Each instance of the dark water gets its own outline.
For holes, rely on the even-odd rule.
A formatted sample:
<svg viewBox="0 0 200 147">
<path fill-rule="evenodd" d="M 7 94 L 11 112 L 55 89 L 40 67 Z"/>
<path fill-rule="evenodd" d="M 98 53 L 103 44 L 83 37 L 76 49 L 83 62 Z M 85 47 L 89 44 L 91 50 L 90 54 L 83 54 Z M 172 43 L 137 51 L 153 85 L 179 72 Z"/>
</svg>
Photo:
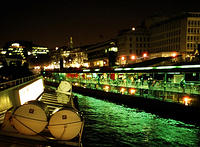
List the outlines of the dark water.
<svg viewBox="0 0 200 147">
<path fill-rule="evenodd" d="M 200 146 L 200 127 L 193 125 L 170 119 L 165 119 L 153 114 L 137 110 L 138 109 L 129 108 L 112 103 L 96 99 L 91 97 L 81 95 L 74 93 L 79 99 L 80 110 L 84 113 L 85 120 L 85 124 L 83 142 L 83 147 L 90 147 L 99 146 L 97 147 L 124 146 L 126 147 L 131 146 L 157 146 L 161 147 L 168 146 L 179 146 L 183 147 L 185 146 L 192 147 L 196 147 Z"/>
</svg>

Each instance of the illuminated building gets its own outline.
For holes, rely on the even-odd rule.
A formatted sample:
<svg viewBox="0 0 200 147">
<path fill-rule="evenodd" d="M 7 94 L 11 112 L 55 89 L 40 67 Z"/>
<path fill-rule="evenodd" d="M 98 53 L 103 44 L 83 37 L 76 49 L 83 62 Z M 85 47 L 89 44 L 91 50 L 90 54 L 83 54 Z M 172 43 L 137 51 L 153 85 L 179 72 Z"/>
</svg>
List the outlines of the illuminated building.
<svg viewBox="0 0 200 147">
<path fill-rule="evenodd" d="M 25 47 L 20 45 L 19 43 L 12 43 L 5 51 L 4 49 L 4 53 L 9 56 L 18 56 L 19 58 L 23 58 L 24 59 L 26 55 Z"/>
<path fill-rule="evenodd" d="M 121 31 L 118 35 L 117 38 L 119 50 L 118 55 L 118 61 L 120 65 L 121 65 L 129 64 L 134 63 L 139 61 L 135 59 L 142 57 L 144 52 L 148 52 L 150 48 L 150 34 L 147 28 L 143 25 L 140 26 L 135 28 Z"/>
<path fill-rule="evenodd" d="M 197 50 L 200 45 L 200 12 L 187 12 L 175 16 L 163 17 L 155 16 L 147 18 L 141 25 L 131 29 L 131 28 L 127 30 L 123 30 L 118 34 L 117 38 L 117 42 L 119 49 L 118 56 L 119 64 L 121 65 L 130 64 L 136 62 L 140 62 L 142 57 L 146 51 L 149 58 L 161 57 L 165 57 L 174 56 L 172 55 L 175 51 L 179 55 L 183 55 L 183 57 L 193 54 Z M 131 60 L 131 56 L 136 56 L 136 60 Z"/>
<path fill-rule="evenodd" d="M 37 56 L 39 54 L 48 54 L 49 52 L 48 48 L 46 47 L 32 47 L 32 52 L 29 53 L 33 55 L 33 56 Z"/>
<path fill-rule="evenodd" d="M 90 66 L 97 67 L 110 66 L 114 66 L 116 64 L 116 60 L 118 51 L 118 48 L 114 40 L 110 40 L 100 43 L 98 43 L 94 45 L 92 45 L 86 48 L 86 52 L 88 57 L 88 61 L 90 65 Z"/>
<path fill-rule="evenodd" d="M 6 43 L 6 44 L 4 48 L 0 50 L 0 54 L 3 54 L 7 56 L 8 57 L 14 56 L 18 58 L 26 59 L 28 56 L 32 55 L 34 56 L 48 54 L 49 52 L 49 51 L 47 47 L 38 46 L 32 43 L 33 42 L 25 41 L 13 41 Z"/>
<path fill-rule="evenodd" d="M 151 25 L 150 29 L 151 35 L 151 47 L 149 51 L 150 53 L 165 52 L 174 51 L 179 52 L 183 55 L 187 54 L 189 55 L 194 53 L 194 52 L 197 48 L 198 44 L 200 44 L 200 12 L 188 12 L 186 13 L 182 13 L 182 14 L 170 17 L 164 20 Z"/>
</svg>

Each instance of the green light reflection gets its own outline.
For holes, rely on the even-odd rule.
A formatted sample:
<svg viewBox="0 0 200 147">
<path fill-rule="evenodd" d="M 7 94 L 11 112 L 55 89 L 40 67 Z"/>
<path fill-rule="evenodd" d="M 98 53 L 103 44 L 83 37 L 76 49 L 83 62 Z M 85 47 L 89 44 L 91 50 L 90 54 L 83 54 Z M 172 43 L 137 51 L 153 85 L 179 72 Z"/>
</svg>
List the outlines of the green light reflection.
<svg viewBox="0 0 200 147">
<path fill-rule="evenodd" d="M 123 145 L 130 146 L 196 146 L 200 143 L 200 139 L 199 128 L 195 126 L 186 124 L 182 122 L 169 119 L 164 119 L 152 114 L 143 112 L 136 109 L 129 108 L 112 103 L 92 98 L 92 97 L 85 96 L 78 94 L 74 94 L 79 97 L 80 110 L 83 111 L 86 120 L 85 127 L 85 140 L 86 144 L 93 146 L 98 146 L 115 145 L 119 146 Z"/>
</svg>

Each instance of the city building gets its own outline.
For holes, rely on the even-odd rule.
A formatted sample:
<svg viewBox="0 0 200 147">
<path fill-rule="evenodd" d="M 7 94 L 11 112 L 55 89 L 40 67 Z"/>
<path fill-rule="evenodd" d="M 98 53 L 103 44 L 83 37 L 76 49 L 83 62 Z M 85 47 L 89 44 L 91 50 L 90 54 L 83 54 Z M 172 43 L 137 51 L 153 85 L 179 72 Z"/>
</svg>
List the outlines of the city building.
<svg viewBox="0 0 200 147">
<path fill-rule="evenodd" d="M 150 34 L 148 29 L 143 25 L 131 29 L 120 31 L 120 32 L 117 37 L 117 44 L 119 48 L 118 55 L 118 59 L 119 65 L 122 65 L 135 63 L 142 59 L 147 57 L 148 56 L 148 52 L 150 48 Z"/>
<path fill-rule="evenodd" d="M 200 43 L 200 12 L 186 12 L 173 16 L 165 17 L 157 16 L 153 16 L 148 18 L 138 26 L 134 28 L 120 31 L 120 32 L 116 38 L 119 51 L 118 52 L 118 61 L 119 65 L 124 65 L 131 64 L 143 61 L 148 58 L 165 57 L 180 55 L 182 55 L 183 59 L 194 57 L 194 54 L 198 52 L 198 47 Z"/>
<path fill-rule="evenodd" d="M 46 47 L 37 46 L 33 46 L 31 51 L 27 53 L 29 54 L 27 55 L 31 55 L 32 54 L 34 56 L 48 54 L 49 53 L 49 49 Z"/>
<path fill-rule="evenodd" d="M 33 44 L 32 42 L 26 41 L 13 41 L 6 43 L 6 45 L 0 50 L 0 54 L 2 54 L 8 57 L 15 56 L 13 57 L 19 58 L 26 59 L 27 57 L 32 55 L 33 56 L 37 57 L 37 55 L 42 55 L 47 54 L 49 53 L 49 49 L 47 47 L 43 47 L 38 45 Z"/>
<path fill-rule="evenodd" d="M 151 46 L 149 49 L 149 53 L 170 52 L 178 52 L 185 57 L 195 54 L 194 53 L 200 43 L 200 12 L 186 12 L 184 13 L 170 17 L 169 18 L 151 25 L 149 29 L 151 34 Z"/>
<path fill-rule="evenodd" d="M 103 42 L 95 44 L 95 45 L 88 46 L 85 50 L 86 53 L 88 58 L 88 63 L 90 67 L 96 67 L 111 66 L 115 66 L 117 61 L 116 60 L 117 58 L 118 48 L 115 40 L 110 40 Z"/>
</svg>

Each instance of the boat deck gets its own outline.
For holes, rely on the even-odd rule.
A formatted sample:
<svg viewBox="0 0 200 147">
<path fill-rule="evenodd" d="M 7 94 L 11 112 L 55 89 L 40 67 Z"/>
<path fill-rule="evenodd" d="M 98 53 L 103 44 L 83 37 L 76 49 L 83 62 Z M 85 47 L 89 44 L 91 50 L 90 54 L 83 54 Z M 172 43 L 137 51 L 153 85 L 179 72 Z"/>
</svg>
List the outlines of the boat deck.
<svg viewBox="0 0 200 147">
<path fill-rule="evenodd" d="M 47 127 L 40 133 L 36 135 L 32 136 L 29 136 L 21 134 L 12 126 L 11 125 L 10 119 L 12 115 L 13 109 L 9 110 L 11 111 L 6 112 L 3 124 L 0 124 L 0 142 L 6 146 L 9 144 L 9 145 L 13 145 L 13 144 L 21 146 L 25 145 L 26 146 L 36 146 L 40 145 L 44 146 L 49 145 L 70 146 L 82 146 L 81 140 L 84 123 L 84 121 L 83 121 L 81 130 L 77 137 L 73 138 L 75 139 L 64 141 L 66 140 L 58 140 L 54 137 L 52 136 Z M 60 97 L 56 92 L 51 90 L 52 91 L 45 90 L 45 91 L 38 100 L 43 102 L 48 105 L 47 106 L 51 115 L 54 110 L 56 109 L 68 107 L 73 107 L 73 98 L 71 97 L 67 100 L 66 101 L 66 97 Z"/>
</svg>

